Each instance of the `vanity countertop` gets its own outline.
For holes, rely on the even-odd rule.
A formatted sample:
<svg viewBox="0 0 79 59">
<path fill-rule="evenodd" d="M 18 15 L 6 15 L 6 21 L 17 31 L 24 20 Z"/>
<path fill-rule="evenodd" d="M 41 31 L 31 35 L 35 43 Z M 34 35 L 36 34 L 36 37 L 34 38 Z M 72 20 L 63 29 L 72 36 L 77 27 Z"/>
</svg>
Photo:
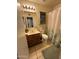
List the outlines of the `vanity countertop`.
<svg viewBox="0 0 79 59">
<path fill-rule="evenodd" d="M 31 29 L 26 33 L 24 34 L 28 35 L 31 35 L 41 33 L 36 29 Z"/>
</svg>

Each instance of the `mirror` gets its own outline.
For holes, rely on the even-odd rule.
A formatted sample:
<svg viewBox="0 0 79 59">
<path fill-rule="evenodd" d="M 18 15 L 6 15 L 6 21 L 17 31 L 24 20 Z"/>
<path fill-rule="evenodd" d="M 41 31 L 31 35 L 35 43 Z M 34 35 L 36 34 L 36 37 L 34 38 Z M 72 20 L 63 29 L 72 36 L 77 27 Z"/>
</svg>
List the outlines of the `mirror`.
<svg viewBox="0 0 79 59">
<path fill-rule="evenodd" d="M 28 28 L 34 27 L 33 26 L 33 17 L 27 17 L 26 22 L 27 29 Z"/>
</svg>

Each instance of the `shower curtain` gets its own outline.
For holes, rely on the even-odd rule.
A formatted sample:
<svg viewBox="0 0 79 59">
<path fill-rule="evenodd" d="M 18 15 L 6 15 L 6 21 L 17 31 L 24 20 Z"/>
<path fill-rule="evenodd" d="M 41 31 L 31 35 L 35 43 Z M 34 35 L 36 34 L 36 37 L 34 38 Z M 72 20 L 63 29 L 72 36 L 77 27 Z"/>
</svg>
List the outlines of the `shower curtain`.
<svg viewBox="0 0 79 59">
<path fill-rule="evenodd" d="M 48 35 L 50 39 L 52 39 L 53 42 L 54 35 L 59 32 L 60 28 L 60 21 L 61 23 L 60 16 L 61 16 L 60 13 L 60 4 L 56 6 L 53 10 L 54 11 L 49 12 L 48 15 L 48 27 L 47 25 L 48 29 Z"/>
</svg>

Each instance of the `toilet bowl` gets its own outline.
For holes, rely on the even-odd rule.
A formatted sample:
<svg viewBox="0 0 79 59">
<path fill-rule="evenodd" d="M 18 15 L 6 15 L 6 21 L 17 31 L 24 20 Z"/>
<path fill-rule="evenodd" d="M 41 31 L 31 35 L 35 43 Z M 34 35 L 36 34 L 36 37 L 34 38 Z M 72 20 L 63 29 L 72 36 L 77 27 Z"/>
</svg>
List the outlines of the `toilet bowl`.
<svg viewBox="0 0 79 59">
<path fill-rule="evenodd" d="M 43 41 L 44 39 L 47 43 L 48 38 L 49 37 L 45 34 L 42 34 Z"/>
</svg>

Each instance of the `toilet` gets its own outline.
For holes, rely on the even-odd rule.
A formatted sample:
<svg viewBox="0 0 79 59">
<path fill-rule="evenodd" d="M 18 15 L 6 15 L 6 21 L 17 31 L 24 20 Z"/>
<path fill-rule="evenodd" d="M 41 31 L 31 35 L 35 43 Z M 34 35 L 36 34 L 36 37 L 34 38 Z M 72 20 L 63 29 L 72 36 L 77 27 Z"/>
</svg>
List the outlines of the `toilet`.
<svg viewBox="0 0 79 59">
<path fill-rule="evenodd" d="M 43 41 L 47 42 L 48 38 L 48 35 L 44 34 L 45 30 L 44 32 L 44 27 L 39 27 L 39 31 L 41 32 Z"/>
<path fill-rule="evenodd" d="M 48 36 L 49 35 L 44 34 L 42 34 L 43 41 L 44 40 L 47 44 Z"/>
</svg>

